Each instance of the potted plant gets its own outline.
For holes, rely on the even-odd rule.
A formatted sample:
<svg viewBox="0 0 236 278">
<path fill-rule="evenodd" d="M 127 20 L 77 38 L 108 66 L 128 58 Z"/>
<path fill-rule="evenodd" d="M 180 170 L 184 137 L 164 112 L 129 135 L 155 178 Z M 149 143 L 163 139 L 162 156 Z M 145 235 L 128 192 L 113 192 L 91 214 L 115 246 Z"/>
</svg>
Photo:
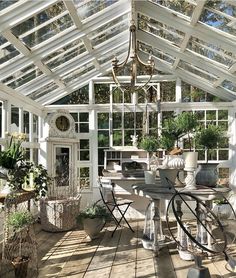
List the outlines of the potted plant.
<svg viewBox="0 0 236 278">
<path fill-rule="evenodd" d="M 25 134 L 15 133 L 11 135 L 9 146 L 6 147 L 6 149 L 0 152 L 0 165 L 1 167 L 9 170 L 13 170 L 15 167 L 17 162 L 23 160 L 24 158 L 25 152 L 23 146 L 22 148 L 22 143 L 25 139 Z"/>
<path fill-rule="evenodd" d="M 206 159 L 206 163 L 202 163 L 200 164 L 196 174 L 196 183 L 199 184 L 209 186 L 215 186 L 218 179 L 218 174 L 216 168 L 217 164 L 213 163 L 209 164 L 208 159 L 209 151 L 217 148 L 219 143 L 223 138 L 223 132 L 218 126 L 214 125 L 208 125 L 208 127 L 199 131 L 196 136 L 196 142 L 197 146 L 201 148 L 202 146 L 206 152 L 207 157 Z"/>
<path fill-rule="evenodd" d="M 19 190 L 34 191 L 35 197 L 36 201 L 37 200 L 41 197 L 45 197 L 48 189 L 48 185 L 50 184 L 52 180 L 48 174 L 47 170 L 43 165 L 39 164 L 40 165 L 36 165 L 32 162 L 28 161 L 21 160 L 23 161 L 18 162 L 15 167 L 12 175 L 9 176 L 8 180 L 10 187 L 14 190 Z"/>
<path fill-rule="evenodd" d="M 12 213 L 11 212 L 7 220 L 7 224 L 9 228 L 11 228 L 13 232 L 13 237 L 9 238 L 5 246 L 5 252 L 4 252 L 11 261 L 15 271 L 15 277 L 22 278 L 27 277 L 27 273 L 28 265 L 30 258 L 28 252 L 25 252 L 24 245 L 25 243 L 29 244 L 27 239 L 29 226 L 33 224 L 34 218 L 32 214 L 28 211 L 16 211 Z"/>
<path fill-rule="evenodd" d="M 97 238 L 106 221 L 111 218 L 110 214 L 107 210 L 105 206 L 98 204 L 98 202 L 94 202 L 91 206 L 86 207 L 84 210 L 80 211 L 78 215 L 77 216 L 77 221 L 78 223 L 82 223 L 85 231 L 90 238 L 93 239 Z"/>
<path fill-rule="evenodd" d="M 197 116 L 191 112 L 184 112 L 173 117 L 175 118 L 165 120 L 163 124 L 162 134 L 160 141 L 162 146 L 168 153 L 163 161 L 163 168 L 186 169 L 195 170 L 197 167 L 197 153 L 192 152 L 192 143 L 195 132 L 197 125 Z M 188 145 L 190 152 L 184 152 L 184 159 L 180 155 L 183 151 L 179 147 L 179 142 L 182 137 L 187 137 Z M 174 171 L 169 171 L 173 177 L 170 178 L 169 175 L 168 170 L 165 170 L 166 173 L 163 173 L 164 170 L 160 169 L 160 176 L 164 174 L 164 178 L 168 173 L 168 178 L 173 181 L 177 173 L 171 173 Z M 176 180 L 181 183 L 179 179 Z M 190 179 L 187 180 L 190 181 Z"/>
<path fill-rule="evenodd" d="M 198 157 L 198 152 L 193 151 L 193 142 L 195 138 L 197 127 L 198 126 L 197 115 L 191 112 L 184 112 L 180 114 L 179 114 L 176 119 L 177 125 L 182 132 L 182 136 L 185 137 L 186 135 L 187 148 L 188 146 L 189 151 L 184 151 L 183 155 L 184 161 L 184 167 L 188 172 L 188 170 L 192 171 L 193 170 L 195 171 L 197 167 Z"/>
<path fill-rule="evenodd" d="M 10 181 L 10 179 L 14 176 L 14 172 L 17 164 L 18 162 L 23 160 L 25 155 L 25 151 L 21 144 L 25 139 L 25 134 L 17 133 L 15 133 L 11 135 L 9 146 L 7 146 L 5 150 L 0 151 L 0 166 L 1 178 L 6 180 L 7 181 L 4 187 L 1 192 L 7 194 L 11 192 Z"/>
<path fill-rule="evenodd" d="M 149 159 L 148 164 L 147 171 L 144 172 L 145 178 L 145 182 L 148 184 L 153 184 L 155 183 L 157 164 L 157 158 L 153 154 L 157 151 L 160 146 L 159 140 L 154 136 L 152 135 L 147 134 L 142 137 L 140 142 L 139 145 L 140 148 L 148 152 L 148 155 Z M 152 161 L 152 165 L 151 167 L 151 163 Z"/>
</svg>

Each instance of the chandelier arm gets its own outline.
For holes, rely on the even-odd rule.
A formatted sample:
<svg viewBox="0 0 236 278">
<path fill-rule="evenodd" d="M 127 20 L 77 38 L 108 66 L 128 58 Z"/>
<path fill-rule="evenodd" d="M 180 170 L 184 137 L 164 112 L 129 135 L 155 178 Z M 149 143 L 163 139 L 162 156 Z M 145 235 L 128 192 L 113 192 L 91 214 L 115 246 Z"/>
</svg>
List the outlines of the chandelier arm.
<svg viewBox="0 0 236 278">
<path fill-rule="evenodd" d="M 112 75 L 113 79 L 117 86 L 121 87 L 121 85 L 115 73 L 113 67 L 112 69 Z"/>
<path fill-rule="evenodd" d="M 154 65 L 154 61 L 150 56 L 147 63 L 144 63 L 139 57 L 137 53 L 136 29 L 136 27 L 134 23 L 132 23 L 130 27 L 128 50 L 127 56 L 123 62 L 119 63 L 118 64 L 119 60 L 115 57 L 113 61 L 112 62 L 112 75 L 113 79 L 117 86 L 122 87 L 119 80 L 118 79 L 119 70 L 126 67 L 129 67 L 130 79 L 130 84 L 127 86 L 123 86 L 127 88 L 125 90 L 129 87 L 132 92 L 138 91 L 139 90 L 144 87 L 149 83 L 152 78 L 155 64 Z M 144 67 L 144 73 L 146 70 L 146 72 L 149 76 L 148 80 L 142 85 L 140 86 L 136 86 L 137 79 L 138 73 L 137 75 L 137 71 L 140 66 L 141 70 L 142 71 L 143 71 L 142 67 Z M 130 66 L 128 65 L 129 61 L 130 60 L 131 60 L 131 64 Z"/>
<path fill-rule="evenodd" d="M 127 65 L 128 60 L 130 56 L 131 42 L 131 33 L 130 31 L 129 40 L 128 51 L 126 59 L 122 62 L 121 63 L 117 63 L 115 66 L 116 68 L 120 68 L 124 66 L 126 63 Z"/>
<path fill-rule="evenodd" d="M 142 61 L 141 60 L 138 55 L 136 57 L 139 63 L 144 66 L 146 67 L 150 67 L 150 69 L 152 69 L 153 72 L 154 67 L 154 63 L 153 62 L 149 63 L 145 63 Z"/>
</svg>

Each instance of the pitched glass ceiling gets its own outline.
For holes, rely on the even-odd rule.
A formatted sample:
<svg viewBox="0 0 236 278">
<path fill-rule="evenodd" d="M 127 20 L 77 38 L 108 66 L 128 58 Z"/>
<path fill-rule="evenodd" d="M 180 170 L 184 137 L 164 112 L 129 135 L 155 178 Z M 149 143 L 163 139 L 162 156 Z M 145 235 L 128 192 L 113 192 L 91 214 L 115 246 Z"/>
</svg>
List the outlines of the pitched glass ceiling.
<svg viewBox="0 0 236 278">
<path fill-rule="evenodd" d="M 6 85 L 11 89 L 26 96 L 44 105 L 52 103 L 84 86 L 88 81 L 97 76 L 102 75 L 111 69 L 111 61 L 115 54 L 121 62 L 127 55 L 131 6 L 131 2 L 127 0 L 99 0 L 95 1 L 83 0 L 56 0 L 38 1 L 30 0 L 6 1 L 0 0 L 0 86 L 3 91 Z M 145 1 L 134 1 L 134 6 L 138 29 L 137 33 L 138 47 L 141 56 L 145 58 L 151 53 L 155 60 L 157 72 L 164 72 L 178 76 L 185 81 L 220 97 L 227 100 L 236 100 L 236 1 L 228 0 L 147 0 Z"/>
</svg>

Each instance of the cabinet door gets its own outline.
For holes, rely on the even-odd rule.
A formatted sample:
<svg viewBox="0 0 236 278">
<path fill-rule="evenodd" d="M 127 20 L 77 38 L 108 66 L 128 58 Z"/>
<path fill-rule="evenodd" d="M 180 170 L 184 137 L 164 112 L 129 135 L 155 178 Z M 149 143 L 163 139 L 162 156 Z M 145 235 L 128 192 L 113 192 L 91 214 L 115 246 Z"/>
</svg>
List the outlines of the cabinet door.
<svg viewBox="0 0 236 278">
<path fill-rule="evenodd" d="M 54 160 L 55 158 L 54 168 L 55 186 L 59 187 L 64 186 L 68 186 L 70 185 L 71 177 L 71 173 L 70 169 L 71 165 L 71 146 L 64 146 L 54 145 Z"/>
</svg>

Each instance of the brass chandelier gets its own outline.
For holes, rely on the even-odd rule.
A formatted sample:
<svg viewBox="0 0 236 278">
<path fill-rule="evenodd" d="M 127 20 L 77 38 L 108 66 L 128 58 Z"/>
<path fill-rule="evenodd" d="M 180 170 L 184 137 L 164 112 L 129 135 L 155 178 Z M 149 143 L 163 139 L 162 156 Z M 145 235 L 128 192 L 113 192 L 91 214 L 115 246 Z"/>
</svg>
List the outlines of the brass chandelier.
<svg viewBox="0 0 236 278">
<path fill-rule="evenodd" d="M 126 59 L 122 62 L 119 63 L 119 61 L 116 56 L 112 61 L 112 76 L 114 81 L 117 86 L 126 90 L 131 90 L 129 91 L 134 92 L 144 87 L 151 81 L 153 75 L 154 69 L 155 64 L 153 59 L 150 55 L 147 63 L 142 62 L 137 53 L 136 29 L 136 27 L 132 19 L 129 31 L 130 31 L 129 40 L 128 53 Z M 122 75 L 130 75 L 130 83 L 121 83 L 118 77 Z M 140 83 L 138 84 L 137 80 L 138 76 L 145 76 L 146 80 L 144 83 Z"/>
</svg>

